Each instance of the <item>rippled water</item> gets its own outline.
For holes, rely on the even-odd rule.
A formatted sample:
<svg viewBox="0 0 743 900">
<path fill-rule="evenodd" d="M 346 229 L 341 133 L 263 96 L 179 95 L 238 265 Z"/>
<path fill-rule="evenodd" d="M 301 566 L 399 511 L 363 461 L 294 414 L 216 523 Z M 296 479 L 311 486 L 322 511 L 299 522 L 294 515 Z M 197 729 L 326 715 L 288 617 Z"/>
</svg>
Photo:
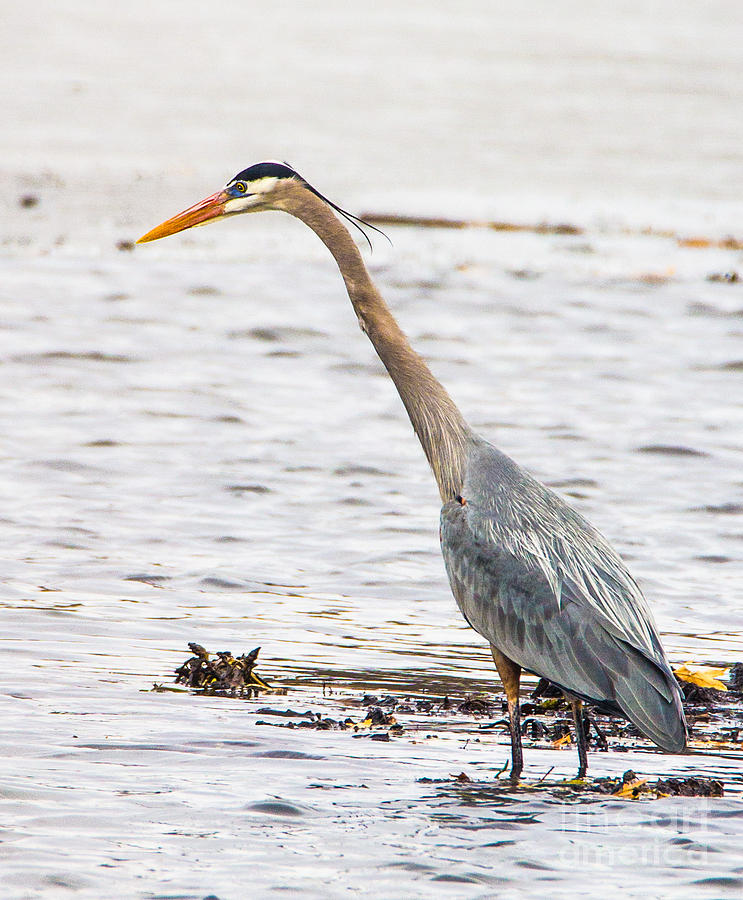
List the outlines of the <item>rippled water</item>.
<svg viewBox="0 0 743 900">
<path fill-rule="evenodd" d="M 3 406 L 10 428 L 2 468 L 4 702 L 7 888 L 155 896 L 234 895 L 251 862 L 264 864 L 250 879 L 265 892 L 280 886 L 411 896 L 433 880 L 444 896 L 573 886 L 576 866 L 619 871 L 627 888 L 644 892 L 671 883 L 684 888 L 721 870 L 740 887 L 731 827 L 736 830 L 741 759 L 634 754 L 593 758 L 593 774 L 702 772 L 724 778 L 733 799 L 624 806 L 608 801 L 570 808 L 541 793 L 510 795 L 491 780 L 508 755 L 503 735 L 486 735 L 475 746 L 476 723 L 452 735 L 430 727 L 384 746 L 338 733 L 303 734 L 255 726 L 264 699 L 250 702 L 140 693 L 168 676 L 194 638 L 212 649 L 263 646 L 261 672 L 291 686 L 285 705 L 334 713 L 336 700 L 320 698 L 322 680 L 343 692 L 459 693 L 495 687 L 491 661 L 481 640 L 458 618 L 438 554 L 436 490 L 390 384 L 359 331 L 328 262 L 169 263 L 138 253 L 111 260 L 4 260 Z M 394 256 L 374 273 L 412 337 L 478 427 L 573 501 L 617 543 L 644 585 L 674 659 L 734 659 L 740 654 L 741 509 L 740 296 L 733 286 L 691 277 L 648 287 L 637 262 L 621 277 L 606 274 L 613 248 L 596 235 L 594 251 L 569 264 L 582 239 L 399 231 Z M 529 777 L 573 773 L 574 755 L 526 749 Z M 420 784 L 418 777 L 443 778 L 465 769 L 483 785 Z M 534 277 L 513 276 L 501 261 L 521 253 L 533 263 Z"/>
<path fill-rule="evenodd" d="M 162 114 L 173 86 L 134 66 L 119 83 L 94 52 L 97 21 L 82 7 L 54 33 L 83 35 L 88 54 L 69 61 L 60 38 L 9 102 L 23 122 L 25 90 L 69 91 L 70 109 L 50 101 L 48 122 L 34 125 L 58 150 L 45 175 L 24 162 L 18 131 L 12 133 L 0 265 L 0 402 L 5 425 L 0 462 L 0 539 L 5 553 L 0 594 L 2 752 L 0 870 L 3 897 L 222 897 L 265 896 L 498 897 L 589 895 L 609 883 L 628 896 L 719 897 L 741 893 L 741 752 L 670 757 L 647 750 L 591 756 L 592 774 L 705 774 L 725 781 L 725 799 L 566 803 L 534 782 L 573 774 L 575 754 L 525 748 L 528 789 L 512 793 L 493 779 L 508 756 L 507 740 L 464 716 L 414 720 L 404 736 L 383 744 L 342 732 L 279 729 L 265 706 L 345 716 L 365 691 L 436 696 L 497 688 L 487 648 L 455 611 L 438 550 L 438 493 L 392 386 L 356 322 L 331 261 L 314 237 L 278 217 L 245 218 L 127 253 L 113 249 L 204 194 L 250 159 L 232 159 L 226 172 L 202 155 L 198 177 L 173 160 L 173 134 L 213 144 L 217 67 L 203 73 L 207 87 L 186 67 L 185 115 L 177 127 Z M 373 274 L 405 329 L 477 429 L 575 504 L 619 549 L 647 593 L 672 660 L 729 661 L 742 658 L 740 586 L 743 574 L 743 294 L 739 283 L 709 277 L 743 269 L 740 250 L 685 247 L 608 219 L 582 195 L 581 160 L 538 173 L 563 199 L 555 210 L 539 207 L 511 131 L 495 167 L 513 164 L 514 184 L 492 180 L 492 193 L 553 220 L 578 214 L 587 231 L 576 236 L 391 228 L 392 249 L 380 242 L 370 260 Z M 584 94 L 571 81 L 592 71 L 644 73 L 644 114 L 625 127 L 617 159 L 642 172 L 630 137 L 640 142 L 656 96 L 680 113 L 675 90 L 692 71 L 706 90 L 708 123 L 729 121 L 731 104 L 719 69 L 676 22 L 677 52 L 587 57 L 578 76 L 534 22 L 534 36 L 546 56 L 513 50 L 490 69 L 486 52 L 464 54 L 490 10 L 476 4 L 450 24 L 460 43 L 446 74 L 429 66 L 450 21 L 433 18 L 418 49 L 399 39 L 391 59 L 413 57 L 443 91 L 510 72 L 522 101 L 551 64 L 585 110 L 599 109 L 608 82 L 587 80 Z M 660 181 L 665 228 L 723 236 L 729 170 L 741 152 L 731 126 L 711 129 L 703 149 L 713 163 L 696 182 L 698 145 L 680 142 L 672 171 L 660 137 L 650 167 Z M 414 109 L 426 137 L 436 137 L 411 175 L 404 205 L 444 214 L 442 194 L 422 186 L 445 157 L 464 161 L 458 214 L 492 213 L 472 172 L 493 163 L 492 143 L 464 149 L 432 108 L 417 104 L 420 86 L 413 75 L 401 82 L 398 106 L 385 106 L 385 83 L 370 86 L 370 116 L 402 130 L 401 111 Z M 260 673 L 289 687 L 287 698 L 221 699 L 149 691 L 183 660 L 189 640 L 241 652 L 261 645 Z M 392 207 L 369 133 L 353 127 L 334 177 L 374 211 Z M 326 120 L 300 119 L 297 141 L 320 171 L 330 169 Z M 623 215 L 643 221 L 643 177 L 629 175 Z M 266 135 L 276 138 L 291 84 L 276 86 L 278 112 L 263 99 Z M 290 23 L 290 74 L 318 60 Z M 152 28 L 130 52 L 150 61 L 159 36 L 172 51 L 178 35 Z M 699 25 L 731 66 L 727 32 L 688 13 L 687 26 Z M 100 39 L 123 54 L 138 26 L 123 19 Z M 394 9 L 383 2 L 367 41 L 384 41 Z M 586 180 L 608 163 L 600 142 L 585 148 Z M 144 134 L 154 158 L 138 173 L 136 134 Z M 413 158 L 425 141 L 403 129 L 400 147 Z M 196 27 L 201 6 L 183 2 L 178 21 Z M 354 43 L 338 52 L 342 72 L 354 72 Z M 339 86 L 326 107 L 341 114 L 348 99 Z M 18 196 L 29 189 L 42 199 L 37 207 L 19 208 Z M 136 163 L 121 162 L 107 136 L 115 136 Z M 342 30 L 330 2 L 321 21 Z M 686 120 L 680 114 L 666 137 L 677 139 Z M 209 24 L 206 45 L 224 33 Z M 18 45 L 16 71 L 28 65 Z M 449 780 L 464 769 L 472 783 Z"/>
</svg>

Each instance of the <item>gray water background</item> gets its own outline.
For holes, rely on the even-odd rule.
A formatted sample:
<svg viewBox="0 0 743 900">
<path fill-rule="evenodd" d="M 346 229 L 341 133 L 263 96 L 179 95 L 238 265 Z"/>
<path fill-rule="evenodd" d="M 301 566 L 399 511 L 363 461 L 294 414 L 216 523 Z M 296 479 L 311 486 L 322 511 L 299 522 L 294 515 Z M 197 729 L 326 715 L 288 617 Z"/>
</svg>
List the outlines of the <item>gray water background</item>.
<svg viewBox="0 0 743 900">
<path fill-rule="evenodd" d="M 261 158 L 287 158 L 326 194 L 354 210 L 578 224 L 581 236 L 390 228 L 392 248 L 377 240 L 369 268 L 404 327 L 476 428 L 576 505 L 619 549 L 646 592 L 673 661 L 740 660 L 743 526 L 743 290 L 708 276 L 743 269 L 739 250 L 683 247 L 670 235 L 741 238 L 742 34 L 739 4 L 411 3 L 340 4 L 135 3 L 2 4 L 2 160 L 0 164 L 0 402 L 5 425 L 0 456 L 2 801 L 0 880 L 3 897 L 375 896 L 382 897 L 598 896 L 618 884 L 626 897 L 738 897 L 743 886 L 740 753 L 675 757 L 644 751 L 591 758 L 592 774 L 708 774 L 726 781 L 726 799 L 564 804 L 544 791 L 511 794 L 491 779 L 509 755 L 504 734 L 480 734 L 472 720 L 424 721 L 387 745 L 336 732 L 295 732 L 255 725 L 266 702 L 149 693 L 184 657 L 187 640 L 240 652 L 261 644 L 261 672 L 291 689 L 268 703 L 338 716 L 365 691 L 436 696 L 496 688 L 484 642 L 458 617 L 438 552 L 436 488 L 393 388 L 358 328 L 332 261 L 314 236 L 284 216 L 247 217 L 127 252 L 116 249 Z M 527 780 L 574 772 L 574 754 L 526 748 Z M 465 770 L 477 784 L 420 783 Z"/>
</svg>

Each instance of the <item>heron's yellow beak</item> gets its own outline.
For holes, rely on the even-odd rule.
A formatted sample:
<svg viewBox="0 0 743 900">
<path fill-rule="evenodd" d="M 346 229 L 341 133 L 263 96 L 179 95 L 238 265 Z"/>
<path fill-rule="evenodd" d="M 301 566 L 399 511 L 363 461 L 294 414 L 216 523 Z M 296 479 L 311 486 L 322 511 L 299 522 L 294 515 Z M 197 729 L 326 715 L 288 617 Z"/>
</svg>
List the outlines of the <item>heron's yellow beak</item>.
<svg viewBox="0 0 743 900">
<path fill-rule="evenodd" d="M 195 226 L 204 224 L 224 214 L 225 210 L 225 203 L 232 198 L 226 191 L 221 190 L 159 225 L 138 239 L 136 243 L 143 243 L 153 241 L 179 232 Z"/>
</svg>

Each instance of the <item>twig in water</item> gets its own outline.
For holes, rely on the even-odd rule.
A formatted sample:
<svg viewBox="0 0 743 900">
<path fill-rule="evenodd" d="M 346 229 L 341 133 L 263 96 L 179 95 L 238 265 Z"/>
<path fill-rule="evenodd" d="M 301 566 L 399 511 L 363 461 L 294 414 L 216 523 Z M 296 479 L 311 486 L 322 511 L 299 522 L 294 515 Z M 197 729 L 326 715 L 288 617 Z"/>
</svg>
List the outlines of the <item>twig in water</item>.
<svg viewBox="0 0 743 900">
<path fill-rule="evenodd" d="M 508 769 L 509 763 L 509 762 L 508 758 L 503 766 L 503 767 L 496 772 L 495 777 L 497 779 Z"/>
</svg>

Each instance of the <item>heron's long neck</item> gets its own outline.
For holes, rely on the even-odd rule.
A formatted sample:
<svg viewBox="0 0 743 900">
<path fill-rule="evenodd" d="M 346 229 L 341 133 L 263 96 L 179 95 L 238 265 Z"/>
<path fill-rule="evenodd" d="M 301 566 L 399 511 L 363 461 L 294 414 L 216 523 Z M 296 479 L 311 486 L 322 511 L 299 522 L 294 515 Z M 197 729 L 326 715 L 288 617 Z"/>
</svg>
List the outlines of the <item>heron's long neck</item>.
<svg viewBox="0 0 743 900">
<path fill-rule="evenodd" d="M 433 375 L 424 360 L 415 352 L 370 278 L 358 249 L 349 232 L 323 201 L 313 195 L 286 204 L 286 209 L 313 229 L 329 249 L 337 262 L 362 330 L 366 333 L 396 386 L 437 481 L 442 500 L 447 501 L 461 493 L 467 444 L 471 431 L 448 393 Z"/>
</svg>

